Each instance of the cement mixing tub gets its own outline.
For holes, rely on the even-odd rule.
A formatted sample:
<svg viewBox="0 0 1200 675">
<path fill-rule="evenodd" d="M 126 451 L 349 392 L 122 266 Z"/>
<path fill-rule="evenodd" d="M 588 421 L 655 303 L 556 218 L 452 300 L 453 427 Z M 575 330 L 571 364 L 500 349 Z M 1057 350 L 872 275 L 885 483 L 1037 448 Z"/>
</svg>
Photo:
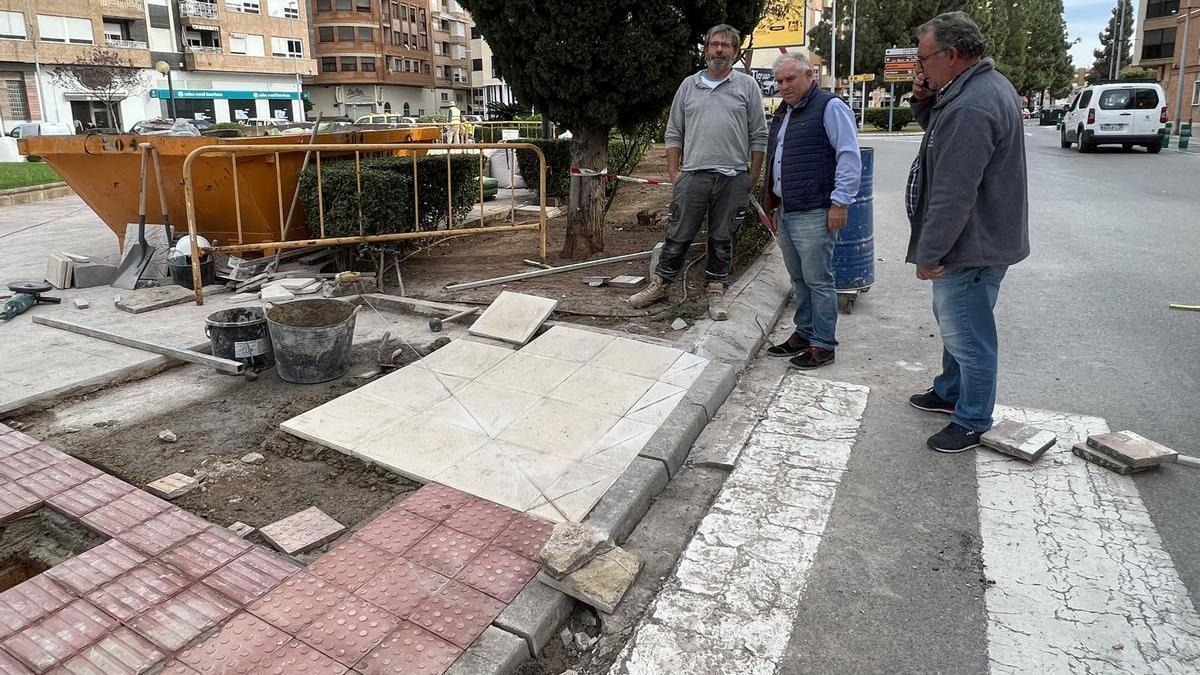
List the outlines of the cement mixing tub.
<svg viewBox="0 0 1200 675">
<path fill-rule="evenodd" d="M 338 299 L 303 299 L 272 306 L 267 312 L 266 316 L 278 374 L 284 381 L 301 384 L 314 384 L 339 378 L 349 370 L 356 314 L 360 307 Z"/>
</svg>

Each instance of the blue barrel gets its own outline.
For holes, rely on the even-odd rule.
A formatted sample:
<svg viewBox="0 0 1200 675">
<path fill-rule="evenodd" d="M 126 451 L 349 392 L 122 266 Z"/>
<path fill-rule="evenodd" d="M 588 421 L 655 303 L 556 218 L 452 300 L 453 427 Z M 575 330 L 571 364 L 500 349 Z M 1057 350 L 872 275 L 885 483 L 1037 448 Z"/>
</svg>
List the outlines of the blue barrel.
<svg viewBox="0 0 1200 675">
<path fill-rule="evenodd" d="M 874 266 L 873 201 L 873 147 L 861 147 L 862 172 L 860 188 L 849 207 L 847 225 L 840 231 L 835 247 L 833 261 L 836 289 L 840 291 L 866 290 L 873 284 L 875 279 Z"/>
</svg>

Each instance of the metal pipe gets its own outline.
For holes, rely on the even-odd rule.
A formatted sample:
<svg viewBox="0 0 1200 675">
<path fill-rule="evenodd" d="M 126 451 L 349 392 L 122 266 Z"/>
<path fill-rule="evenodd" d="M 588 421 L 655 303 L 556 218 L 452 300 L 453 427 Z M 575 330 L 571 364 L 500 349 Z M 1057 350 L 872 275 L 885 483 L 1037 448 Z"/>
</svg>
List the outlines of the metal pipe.
<svg viewBox="0 0 1200 675">
<path fill-rule="evenodd" d="M 214 252 L 229 252 L 303 248 L 313 246 L 323 246 L 376 243 L 426 238 L 437 238 L 467 234 L 478 234 L 529 231 L 535 231 L 542 227 L 540 224 L 531 223 L 523 225 L 503 226 L 492 226 L 481 228 L 462 228 L 451 230 L 442 230 L 418 232 L 408 232 L 379 235 L 352 236 L 319 238 L 281 242 L 268 242 L 249 244 L 214 246 L 205 249 Z"/>
</svg>

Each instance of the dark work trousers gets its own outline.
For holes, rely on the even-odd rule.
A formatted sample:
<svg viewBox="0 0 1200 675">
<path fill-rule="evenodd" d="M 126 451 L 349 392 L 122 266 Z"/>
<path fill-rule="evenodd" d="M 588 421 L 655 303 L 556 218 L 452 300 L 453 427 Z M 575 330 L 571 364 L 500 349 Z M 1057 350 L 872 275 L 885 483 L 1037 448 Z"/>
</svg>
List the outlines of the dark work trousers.
<svg viewBox="0 0 1200 675">
<path fill-rule="evenodd" d="M 733 251 L 733 236 L 745 213 L 751 186 L 751 178 L 748 171 L 729 177 L 715 171 L 682 172 L 673 188 L 667 234 L 656 273 L 668 282 L 673 282 L 681 272 L 690 246 L 707 218 L 708 226 L 708 244 L 706 277 L 709 282 L 726 282 L 731 270 Z"/>
</svg>

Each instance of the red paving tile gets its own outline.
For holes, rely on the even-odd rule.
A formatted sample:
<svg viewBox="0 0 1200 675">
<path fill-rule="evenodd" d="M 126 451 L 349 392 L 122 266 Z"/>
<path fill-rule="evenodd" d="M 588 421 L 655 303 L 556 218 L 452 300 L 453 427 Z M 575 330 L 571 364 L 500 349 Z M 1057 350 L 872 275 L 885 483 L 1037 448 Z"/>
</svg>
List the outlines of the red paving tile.
<svg viewBox="0 0 1200 675">
<path fill-rule="evenodd" d="M 115 537 L 165 511 L 172 507 L 169 503 L 136 489 L 123 495 L 108 504 L 100 507 L 80 518 L 81 522 L 100 533 L 110 537 Z"/>
<path fill-rule="evenodd" d="M 485 541 L 491 541 L 509 526 L 519 513 L 513 509 L 482 499 L 474 498 L 445 520 L 444 525 L 464 533 Z"/>
<path fill-rule="evenodd" d="M 364 675 L 392 675 L 398 673 L 420 673 L 424 675 L 437 675 L 446 671 L 463 653 L 462 649 L 409 622 L 403 622 L 399 628 L 355 665 L 355 670 Z"/>
<path fill-rule="evenodd" d="M 385 567 L 396 560 L 395 554 L 374 547 L 361 541 L 352 539 L 331 549 L 308 567 L 307 571 L 325 579 L 348 591 L 355 591 Z"/>
<path fill-rule="evenodd" d="M 64 606 L 76 598 L 67 590 L 42 573 L 7 590 L 0 594 L 0 640 L 26 627 Z"/>
<path fill-rule="evenodd" d="M 116 627 L 116 621 L 85 600 L 78 600 L 50 615 L 40 622 L 13 635 L 3 641 L 3 647 L 28 667 L 38 672 L 46 670 L 81 652 L 89 645 Z"/>
<path fill-rule="evenodd" d="M 348 671 L 346 667 L 315 649 L 294 639 L 283 647 L 271 653 L 267 661 L 253 672 L 257 675 L 337 675 L 342 675 Z"/>
<path fill-rule="evenodd" d="M 41 507 L 43 500 L 36 495 L 15 482 L 0 482 L 0 523 L 5 523 L 27 514 Z"/>
<path fill-rule="evenodd" d="M 163 670 L 156 675 L 195 675 L 196 671 L 192 669 L 185 664 L 177 660 L 172 660 L 165 665 Z"/>
<path fill-rule="evenodd" d="M 449 528 L 443 525 L 435 529 L 406 553 L 405 557 L 426 567 L 447 576 L 453 577 L 481 552 L 486 545 L 484 541 Z"/>
<path fill-rule="evenodd" d="M 456 579 L 506 603 L 510 603 L 539 571 L 539 564 L 500 547 L 490 545 L 458 575 Z"/>
<path fill-rule="evenodd" d="M 421 605 L 450 580 L 446 577 L 405 559 L 400 559 L 385 568 L 356 592 L 357 595 L 403 618 L 408 618 Z"/>
<path fill-rule="evenodd" d="M 24 477 L 19 481 L 22 486 L 43 500 L 75 487 L 102 474 L 102 471 L 86 463 L 74 458 L 69 458 Z"/>
<path fill-rule="evenodd" d="M 157 555 L 181 541 L 210 527 L 210 523 L 190 513 L 172 506 L 167 510 L 132 528 L 118 535 L 118 539 L 150 555 Z"/>
<path fill-rule="evenodd" d="M 186 589 L 165 603 L 160 604 L 141 615 L 125 623 L 136 632 L 168 652 L 175 652 L 187 646 L 205 631 L 223 621 L 238 609 L 237 605 L 210 588 L 197 584 Z"/>
<path fill-rule="evenodd" d="M 539 560 L 541 550 L 553 530 L 553 523 L 522 514 L 517 517 L 493 542 L 493 543 L 534 561 Z"/>
<path fill-rule="evenodd" d="M 269 654 L 286 644 L 293 637 L 247 612 L 242 612 L 236 615 L 215 634 L 196 645 L 178 654 L 178 658 L 197 672 L 230 675 L 249 673 L 266 662 Z"/>
<path fill-rule="evenodd" d="M 135 675 L 145 672 L 163 661 L 167 657 L 149 642 L 138 636 L 126 627 L 121 626 L 52 671 L 51 675 Z"/>
<path fill-rule="evenodd" d="M 350 597 L 349 593 L 320 578 L 305 572 L 301 572 L 289 578 L 262 598 L 247 607 L 252 613 L 275 626 L 292 634 L 296 634 L 313 621 Z"/>
<path fill-rule="evenodd" d="M 394 507 L 357 532 L 352 538 L 361 540 L 367 543 L 395 554 L 401 555 L 423 538 L 437 526 L 436 522 L 407 511 L 400 507 Z"/>
<path fill-rule="evenodd" d="M 281 520 L 262 527 L 258 530 L 273 546 L 287 554 L 293 555 L 311 550 L 331 541 L 345 531 L 345 527 L 316 507 L 310 507 Z"/>
<path fill-rule="evenodd" d="M 0 673 L 7 675 L 26 675 L 34 672 L 25 667 L 18 659 L 0 649 Z"/>
<path fill-rule="evenodd" d="M 297 636 L 300 640 L 345 665 L 352 666 L 400 625 L 400 620 L 382 609 L 362 599 L 352 597 L 327 613 L 319 617 Z"/>
<path fill-rule="evenodd" d="M 202 583 L 220 592 L 241 605 L 246 605 L 264 595 L 286 578 L 301 569 L 299 566 L 281 559 L 259 548 L 253 548 L 203 579 Z"/>
<path fill-rule="evenodd" d="M 152 560 L 139 566 L 87 595 L 87 599 L 111 615 L 122 621 L 129 620 L 171 597 L 189 585 L 189 580 L 180 572 L 161 562 Z"/>
<path fill-rule="evenodd" d="M 198 580 L 250 549 L 252 545 L 228 533 L 221 528 L 211 527 L 200 532 L 194 537 L 158 556 L 163 561 L 170 564 L 185 573 L 191 580 Z"/>
<path fill-rule="evenodd" d="M 40 444 L 37 440 L 20 432 L 10 429 L 0 438 L 0 456 L 8 456 Z"/>
<path fill-rule="evenodd" d="M 48 499 L 47 503 L 52 507 L 61 512 L 77 519 L 94 510 L 111 502 L 135 489 L 134 486 L 109 475 L 105 474 Z"/>
<path fill-rule="evenodd" d="M 46 445 L 40 444 L 0 458 L 0 478 L 11 481 L 15 481 L 64 460 L 70 456 Z"/>
<path fill-rule="evenodd" d="M 145 555 L 118 541 L 110 540 L 46 571 L 45 574 L 60 584 L 81 595 L 85 594 L 114 579 L 146 560 Z"/>
<path fill-rule="evenodd" d="M 400 504 L 401 508 L 436 522 L 441 522 L 447 519 L 463 506 L 473 499 L 472 495 L 437 483 L 432 482 L 427 484 L 405 498 Z"/>
<path fill-rule="evenodd" d="M 504 609 L 505 604 L 481 592 L 455 581 L 450 581 L 414 613 L 411 619 L 413 623 L 464 649 L 470 645 Z"/>
</svg>

